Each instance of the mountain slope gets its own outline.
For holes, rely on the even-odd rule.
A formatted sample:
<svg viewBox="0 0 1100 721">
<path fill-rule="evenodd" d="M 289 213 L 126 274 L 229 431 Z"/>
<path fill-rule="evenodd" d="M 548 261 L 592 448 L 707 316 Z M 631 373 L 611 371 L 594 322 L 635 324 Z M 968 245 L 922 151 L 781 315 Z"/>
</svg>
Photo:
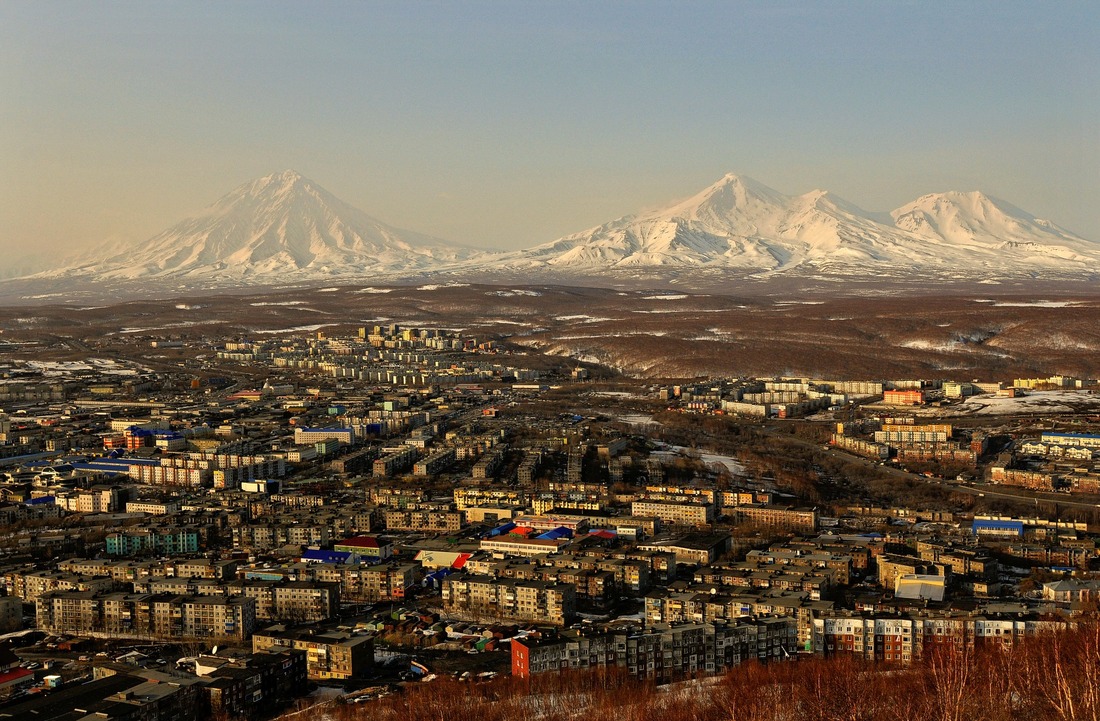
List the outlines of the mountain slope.
<svg viewBox="0 0 1100 721">
<path fill-rule="evenodd" d="M 871 214 L 827 192 L 817 190 L 798 196 L 787 196 L 749 178 L 729 174 L 691 198 L 655 211 L 624 217 L 528 250 L 489 260 L 495 268 L 566 271 L 580 275 L 685 269 L 722 271 L 772 275 L 776 273 L 883 274 L 932 273 L 951 277 L 1040 272 L 1093 275 L 1100 266 L 1100 246 L 1005 203 L 976 192 L 927 195 L 888 214 Z"/>
<path fill-rule="evenodd" d="M 107 280 L 122 281 L 169 278 L 194 285 L 296 282 L 340 277 L 405 278 L 440 272 L 455 280 L 485 277 L 525 279 L 529 277 L 656 280 L 682 284 L 771 277 L 941 281 L 991 281 L 1001 278 L 1100 279 L 1100 245 L 980 192 L 950 192 L 926 195 L 889 213 L 870 213 L 822 189 L 791 197 L 746 177 L 729 174 L 693 196 L 660 209 L 628 216 L 525 250 L 491 254 L 386 225 L 342 201 L 291 170 L 243 184 L 200 213 L 142 243 L 105 248 L 67 266 L 32 278 Z"/>
<path fill-rule="evenodd" d="M 1072 263 L 1094 263 L 1096 258 L 1097 244 L 1082 238 L 1048 221 L 1040 219 L 1010 204 L 975 191 L 928 194 L 890 213 L 897 227 L 933 242 L 977 250 L 996 250 L 1012 256 L 1030 256 L 1033 261 L 1057 265 L 1061 261 Z"/>
<path fill-rule="evenodd" d="M 195 216 L 183 220 L 145 242 L 107 255 L 93 256 L 74 266 L 45 275 L 88 273 L 107 279 L 132 279 L 158 277 L 265 280 L 335 276 L 367 272 L 419 271 L 474 256 L 478 251 L 384 224 L 342 201 L 294 171 L 289 170 L 243 184 Z"/>
</svg>

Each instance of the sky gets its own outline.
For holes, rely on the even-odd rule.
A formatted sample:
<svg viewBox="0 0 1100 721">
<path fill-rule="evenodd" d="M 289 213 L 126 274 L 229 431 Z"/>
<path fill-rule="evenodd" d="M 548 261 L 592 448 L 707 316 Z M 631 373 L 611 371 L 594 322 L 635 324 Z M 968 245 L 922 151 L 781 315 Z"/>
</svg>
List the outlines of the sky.
<svg viewBox="0 0 1100 721">
<path fill-rule="evenodd" d="M 887 211 L 929 192 L 980 189 L 1100 243 L 1100 2 L 783 1 L 741 2 L 441 1 L 395 2 L 208 2 L 5 0 L 0 3 L 0 259 L 0 264 L 52 263 L 105 242 L 141 242 L 248 180 L 292 167 L 347 202 L 392 225 L 479 247 L 521 249 L 691 195 L 729 172 L 744 174 L 789 195 L 824 188 L 870 211 Z"/>
</svg>

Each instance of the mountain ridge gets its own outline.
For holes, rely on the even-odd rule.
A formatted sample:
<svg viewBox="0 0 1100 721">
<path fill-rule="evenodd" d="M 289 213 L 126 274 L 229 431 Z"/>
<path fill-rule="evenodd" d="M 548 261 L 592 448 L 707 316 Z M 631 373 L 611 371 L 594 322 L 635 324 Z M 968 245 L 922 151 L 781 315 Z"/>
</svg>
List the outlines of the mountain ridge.
<svg viewBox="0 0 1100 721">
<path fill-rule="evenodd" d="M 731 173 L 689 198 L 659 209 L 620 218 L 511 255 L 504 264 L 601 273 L 632 268 L 660 265 L 772 273 L 829 271 L 843 273 L 867 272 L 870 266 L 896 271 L 1013 272 L 1026 265 L 1047 272 L 1092 273 L 1100 261 L 1100 245 L 978 191 L 927 194 L 889 213 L 872 213 L 828 191 L 816 190 L 796 196 L 787 196 L 753 179 Z"/>
<path fill-rule="evenodd" d="M 114 280 L 169 278 L 248 283 L 361 276 L 398 278 L 404 276 L 526 273 L 598 277 L 649 274 L 673 277 L 691 271 L 761 278 L 780 274 L 853 276 L 874 273 L 887 277 L 921 273 L 974 278 L 1032 273 L 1095 278 L 1100 264 L 1100 245 L 979 191 L 928 193 L 887 213 L 872 213 L 824 189 L 788 196 L 746 176 L 729 173 L 686 199 L 620 218 L 523 250 L 504 252 L 482 251 L 385 224 L 343 201 L 295 171 L 286 169 L 242 184 L 206 208 L 145 241 L 34 276 L 53 278 L 87 275 Z"/>
</svg>

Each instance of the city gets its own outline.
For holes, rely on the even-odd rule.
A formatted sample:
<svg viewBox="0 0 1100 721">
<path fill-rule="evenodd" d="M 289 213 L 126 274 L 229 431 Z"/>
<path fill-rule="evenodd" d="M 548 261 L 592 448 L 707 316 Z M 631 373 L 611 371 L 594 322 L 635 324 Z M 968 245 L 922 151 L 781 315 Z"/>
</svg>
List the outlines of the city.
<svg viewBox="0 0 1100 721">
<path fill-rule="evenodd" d="M 77 692 L 83 703 L 126 703 L 139 708 L 184 707 L 234 715 L 270 714 L 320 691 L 355 704 L 442 676 L 526 678 L 549 671 L 610 669 L 660 684 L 723 672 L 749 661 L 775 663 L 848 654 L 886 665 L 906 665 L 942 646 L 1001 647 L 1066 628 L 1099 597 L 1100 389 L 1095 380 L 1060 376 L 976 382 L 948 379 L 719 378 L 673 383 L 629 379 L 595 365 L 533 353 L 499 337 L 470 337 L 453 331 L 388 323 L 341 336 L 313 330 L 200 340 L 159 330 L 124 335 L 132 354 L 165 357 L 154 370 L 119 353 L 117 336 L 79 342 L 84 361 L 65 360 L 73 344 L 48 335 L 9 346 L 0 381 L 3 615 L 10 660 L 2 689 L 19 715 Z M 153 683 L 157 693 L 129 692 Z"/>
<path fill-rule="evenodd" d="M 1100 65 L 1100 4 L 1085 2 L 611 2 L 161 1 L 3 0 L 0 12 L 0 721 L 1100 721 Z"/>
</svg>

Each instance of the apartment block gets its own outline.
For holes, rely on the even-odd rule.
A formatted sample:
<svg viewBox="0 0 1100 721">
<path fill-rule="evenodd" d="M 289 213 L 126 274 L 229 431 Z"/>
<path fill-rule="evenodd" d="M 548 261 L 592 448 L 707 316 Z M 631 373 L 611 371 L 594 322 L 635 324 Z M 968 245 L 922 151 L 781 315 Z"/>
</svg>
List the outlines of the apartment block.
<svg viewBox="0 0 1100 721">
<path fill-rule="evenodd" d="M 250 598 L 201 597 L 166 594 L 129 594 L 123 593 L 103 594 L 87 591 L 60 591 L 44 594 L 35 601 L 37 627 L 52 633 L 106 633 L 122 636 L 173 639 L 192 638 L 246 640 L 255 628 L 255 602 Z"/>
<path fill-rule="evenodd" d="M 693 503 L 687 502 L 681 503 L 647 500 L 635 501 L 631 504 L 631 516 L 655 517 L 669 524 L 680 525 L 705 526 L 714 521 L 714 503 Z"/>
<path fill-rule="evenodd" d="M 417 531 L 433 533 L 447 533 L 459 531 L 464 524 L 465 516 L 463 511 L 400 510 L 388 510 L 383 515 L 386 530 L 393 531 Z"/>
<path fill-rule="evenodd" d="M 817 530 L 818 520 L 817 509 L 799 508 L 765 505 L 747 505 L 734 508 L 734 517 L 740 521 L 793 530 L 811 532 Z"/>
<path fill-rule="evenodd" d="M 572 622 L 575 615 L 576 591 L 574 586 L 568 584 L 540 581 L 521 581 L 483 576 L 466 575 L 446 578 L 443 583 L 442 594 L 444 609 L 446 613 L 467 617 L 545 623 L 562 626 Z"/>
<path fill-rule="evenodd" d="M 306 666 L 308 678 L 315 681 L 328 680 L 344 680 L 364 678 L 374 666 L 374 646 L 372 637 L 365 635 L 356 635 L 339 631 L 307 629 L 295 629 L 278 625 L 256 631 L 252 636 L 252 652 L 269 651 L 283 647 L 301 650 L 306 653 Z"/>
<path fill-rule="evenodd" d="M 556 635 L 536 636 L 512 640 L 512 674 L 523 679 L 539 673 L 592 668 L 619 668 L 640 679 L 667 682 L 703 674 L 714 674 L 747 661 L 767 662 L 786 659 L 797 653 L 797 637 L 793 619 L 761 619 L 753 621 L 725 622 L 698 624 L 659 625 L 636 631 L 593 632 L 567 631 Z"/>
<path fill-rule="evenodd" d="M 106 551 L 109 555 L 124 556 L 152 553 L 167 555 L 178 554 L 195 553 L 200 550 L 199 532 L 191 528 L 164 528 L 162 529 L 145 529 L 122 531 L 109 534 L 106 538 Z"/>
</svg>

